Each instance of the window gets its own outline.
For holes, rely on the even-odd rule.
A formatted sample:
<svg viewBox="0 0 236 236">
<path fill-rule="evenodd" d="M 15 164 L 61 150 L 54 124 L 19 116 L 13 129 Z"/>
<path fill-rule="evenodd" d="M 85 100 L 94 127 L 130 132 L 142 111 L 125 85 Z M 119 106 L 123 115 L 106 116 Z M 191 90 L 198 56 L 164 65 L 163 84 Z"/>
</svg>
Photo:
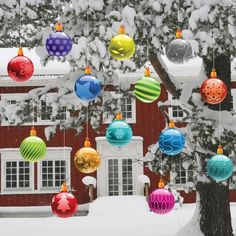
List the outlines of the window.
<svg viewBox="0 0 236 236">
<path fill-rule="evenodd" d="M 117 93 L 113 91 L 111 92 L 107 92 L 105 93 L 109 93 L 104 96 L 104 103 L 107 99 L 106 100 L 106 96 L 110 96 L 115 99 L 116 99 L 120 98 L 121 102 L 121 108 L 123 117 L 127 123 L 136 123 L 136 101 L 135 99 L 131 97 L 123 98 L 122 99 L 121 94 L 117 94 Z M 112 122 L 114 118 L 115 117 L 108 112 L 104 112 L 103 115 L 103 123 L 108 124 Z"/>
<path fill-rule="evenodd" d="M 66 180 L 66 161 L 62 160 L 53 160 L 49 161 L 42 161 L 42 167 L 41 165 L 42 171 L 42 186 L 43 188 L 60 187 L 62 183 Z"/>
<path fill-rule="evenodd" d="M 6 186 L 5 187 L 6 189 L 19 188 L 29 188 L 30 186 L 30 167 L 29 162 L 23 161 L 9 161 L 5 162 L 5 174 L 6 172 L 5 179 Z"/>
<path fill-rule="evenodd" d="M 132 159 L 123 159 L 122 162 L 122 169 L 123 189 L 123 195 L 132 195 L 133 193 L 133 179 L 132 174 L 133 176 L 132 165 Z"/>
<path fill-rule="evenodd" d="M 32 193 L 34 180 L 34 172 L 33 163 L 27 162 L 29 161 L 24 161 L 20 155 L 19 150 L 18 148 L 14 149 L 5 149 L 1 150 L 1 185 L 2 187 L 1 192 L 5 194 L 15 194 L 28 193 Z"/>
<path fill-rule="evenodd" d="M 72 149 L 68 147 L 62 148 L 64 147 L 60 148 L 48 148 L 47 155 L 45 159 L 38 163 L 38 190 L 41 192 L 45 191 L 47 192 L 49 191 L 54 192 L 59 190 L 62 183 L 66 181 L 69 187 L 70 183 L 70 153 Z"/>
<path fill-rule="evenodd" d="M 181 188 L 190 181 L 191 181 L 191 180 L 193 176 L 193 170 L 192 168 L 186 169 L 184 169 L 181 163 L 176 167 L 176 175 L 175 179 L 172 172 L 171 174 L 171 178 L 174 182 L 174 183 L 176 186 Z"/>
<path fill-rule="evenodd" d="M 168 110 L 169 116 L 170 118 L 174 118 L 174 119 L 178 118 L 180 119 L 185 117 L 186 115 L 182 108 L 181 107 L 178 100 L 175 98 L 169 93 L 168 95 L 168 99 L 171 105 L 171 108 L 170 106 Z"/>
<path fill-rule="evenodd" d="M 34 109 L 35 110 L 34 115 L 34 125 L 48 125 L 52 124 L 53 120 L 64 120 L 70 117 L 70 112 L 67 111 L 66 106 L 59 107 L 58 110 L 56 117 L 52 117 L 53 113 L 53 108 L 50 104 L 56 96 L 56 93 L 49 93 L 41 98 L 41 100 L 36 105 Z M 0 94 L 1 100 L 6 102 L 10 105 L 14 105 L 15 104 L 23 98 L 26 94 L 22 93 L 15 93 L 17 94 L 9 93 L 2 93 L 4 94 Z M 1 126 L 7 126 L 11 125 L 14 126 L 14 120 L 12 121 L 6 117 L 3 117 L 2 121 L 1 122 Z M 9 112 L 10 113 L 8 116 L 10 117 L 12 110 L 14 110 L 14 108 L 9 107 L 5 113 Z M 22 125 L 32 125 L 32 122 L 27 122 Z"/>
</svg>

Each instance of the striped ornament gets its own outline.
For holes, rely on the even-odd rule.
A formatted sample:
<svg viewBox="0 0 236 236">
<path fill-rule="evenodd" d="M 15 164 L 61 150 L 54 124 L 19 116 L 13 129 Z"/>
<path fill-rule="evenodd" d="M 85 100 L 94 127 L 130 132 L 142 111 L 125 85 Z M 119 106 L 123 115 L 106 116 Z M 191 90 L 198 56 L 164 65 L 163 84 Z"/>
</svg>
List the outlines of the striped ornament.
<svg viewBox="0 0 236 236">
<path fill-rule="evenodd" d="M 155 80 L 155 79 L 150 77 L 144 76 L 144 77 L 137 81 L 136 85 L 135 83 L 134 91 L 136 98 L 145 103 L 149 103 L 153 102 L 158 99 L 161 93 L 161 88 L 160 83 Z"/>
<path fill-rule="evenodd" d="M 27 161 L 32 162 L 36 162 L 43 159 L 46 155 L 46 145 L 44 141 L 40 138 L 36 136 L 31 136 L 24 139 L 20 146 L 20 153 L 23 158 Z"/>
</svg>

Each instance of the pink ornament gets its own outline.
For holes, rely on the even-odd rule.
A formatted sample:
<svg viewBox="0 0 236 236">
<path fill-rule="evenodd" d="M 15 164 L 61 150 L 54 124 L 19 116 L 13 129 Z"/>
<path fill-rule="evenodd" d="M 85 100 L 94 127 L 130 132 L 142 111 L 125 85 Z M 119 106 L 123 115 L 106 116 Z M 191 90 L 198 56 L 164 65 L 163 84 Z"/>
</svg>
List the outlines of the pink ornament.
<svg viewBox="0 0 236 236">
<path fill-rule="evenodd" d="M 157 189 L 150 194 L 149 197 L 148 202 L 150 210 L 158 214 L 166 214 L 170 212 L 174 207 L 175 203 L 175 200 L 173 194 L 167 190 L 163 188 L 159 188 L 161 189 Z"/>
</svg>

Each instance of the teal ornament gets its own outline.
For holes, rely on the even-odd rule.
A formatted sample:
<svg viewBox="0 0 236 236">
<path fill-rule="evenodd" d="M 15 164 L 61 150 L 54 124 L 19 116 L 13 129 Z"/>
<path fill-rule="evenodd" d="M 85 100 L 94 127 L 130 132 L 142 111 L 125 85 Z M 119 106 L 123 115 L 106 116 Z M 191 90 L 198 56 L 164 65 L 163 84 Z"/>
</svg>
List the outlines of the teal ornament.
<svg viewBox="0 0 236 236">
<path fill-rule="evenodd" d="M 217 182 L 223 181 L 229 179 L 233 172 L 233 162 L 227 156 L 223 155 L 223 151 L 222 146 L 219 146 L 217 150 L 217 154 L 210 159 L 207 164 L 207 170 L 208 176 L 209 176 Z"/>
<path fill-rule="evenodd" d="M 126 145 L 131 141 L 132 137 L 132 131 L 131 127 L 127 123 L 122 120 L 122 114 L 119 112 L 117 115 L 116 119 L 109 125 L 107 130 L 106 133 L 106 138 L 109 143 L 114 146 L 121 147 Z"/>
<path fill-rule="evenodd" d="M 161 133 L 161 134 L 158 141 L 160 150 L 164 153 L 171 156 L 176 155 L 182 152 L 182 151 L 185 146 L 185 138 L 183 134 L 181 132 L 174 128 L 174 122 L 171 120 L 169 124 L 169 129 L 168 129 Z"/>
</svg>

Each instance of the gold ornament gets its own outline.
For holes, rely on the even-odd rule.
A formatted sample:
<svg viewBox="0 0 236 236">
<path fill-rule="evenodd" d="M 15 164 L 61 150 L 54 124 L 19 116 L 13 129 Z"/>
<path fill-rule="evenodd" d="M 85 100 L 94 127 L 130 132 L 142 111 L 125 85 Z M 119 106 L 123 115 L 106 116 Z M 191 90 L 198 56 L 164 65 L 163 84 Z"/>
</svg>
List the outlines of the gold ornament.
<svg viewBox="0 0 236 236">
<path fill-rule="evenodd" d="M 117 60 L 125 60 L 130 59 L 133 55 L 135 51 L 135 44 L 133 38 L 132 38 L 125 34 L 125 29 L 123 25 L 121 25 L 119 30 L 119 34 L 111 39 L 111 40 L 109 44 L 109 52 L 112 57 Z"/>
<path fill-rule="evenodd" d="M 101 161 L 98 152 L 94 149 L 90 147 L 90 142 L 88 137 L 87 137 L 84 144 L 84 147 L 78 150 L 75 155 L 74 160 L 75 167 L 81 172 L 86 174 L 91 173 L 97 170 L 99 166 Z"/>
</svg>

